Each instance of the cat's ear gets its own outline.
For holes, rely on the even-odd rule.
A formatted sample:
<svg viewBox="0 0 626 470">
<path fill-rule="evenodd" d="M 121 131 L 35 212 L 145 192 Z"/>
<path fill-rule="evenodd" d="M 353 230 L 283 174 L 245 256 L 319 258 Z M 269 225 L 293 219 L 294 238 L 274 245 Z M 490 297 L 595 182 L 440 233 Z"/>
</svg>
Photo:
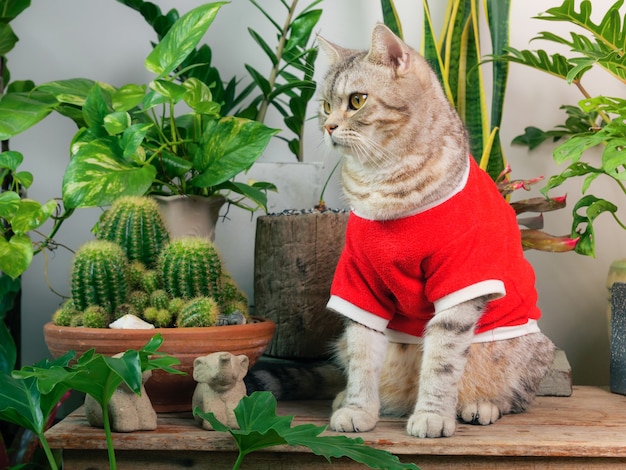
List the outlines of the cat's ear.
<svg viewBox="0 0 626 470">
<path fill-rule="evenodd" d="M 411 56 L 409 47 L 386 26 L 380 22 L 373 29 L 372 34 L 370 50 L 367 56 L 368 60 L 373 63 L 394 67 L 398 75 L 403 75 L 407 73 L 409 69 Z"/>
<path fill-rule="evenodd" d="M 343 48 L 332 43 L 328 41 L 322 37 L 318 35 L 317 38 L 317 42 L 321 50 L 325 53 L 329 60 L 332 65 L 346 58 L 351 55 L 353 51 Z"/>
</svg>

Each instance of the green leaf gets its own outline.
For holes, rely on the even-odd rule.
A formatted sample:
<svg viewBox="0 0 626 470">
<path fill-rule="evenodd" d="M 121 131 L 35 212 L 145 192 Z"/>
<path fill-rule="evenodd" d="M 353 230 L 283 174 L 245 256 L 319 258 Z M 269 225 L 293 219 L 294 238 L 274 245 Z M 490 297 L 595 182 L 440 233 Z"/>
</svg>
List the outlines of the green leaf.
<svg viewBox="0 0 626 470">
<path fill-rule="evenodd" d="M 37 387 L 37 383 L 35 379 L 22 380 L 14 378 L 8 373 L 0 372 L 0 420 L 7 421 L 28 429 L 36 433 L 42 433 L 45 425 L 45 418 L 42 413 L 40 406 L 40 393 Z"/>
<path fill-rule="evenodd" d="M 21 198 L 17 192 L 11 191 L 7 191 L 0 194 L 0 218 L 10 221 L 19 209 Z"/>
<path fill-rule="evenodd" d="M 260 156 L 273 135 L 277 134 L 279 130 L 269 128 L 258 122 L 246 119 L 228 116 L 220 119 L 206 119 L 199 147 L 192 158 L 194 166 L 200 174 L 191 180 L 191 184 L 196 187 L 210 187 L 230 179 L 249 168 Z"/>
<path fill-rule="evenodd" d="M 53 109 L 54 102 L 46 101 L 42 101 L 34 99 L 26 94 L 18 93 L 10 93 L 1 97 L 0 102 L 0 140 L 7 140 L 23 132 L 39 122 L 49 114 Z"/>
<path fill-rule="evenodd" d="M 71 79 L 48 82 L 40 85 L 35 88 L 38 90 L 54 96 L 58 102 L 69 104 L 81 107 L 84 105 L 90 90 L 97 84 L 93 80 L 76 78 L 78 79 Z M 100 86 L 104 87 L 107 86 L 101 83 Z"/>
<path fill-rule="evenodd" d="M 229 432 L 235 440 L 242 456 L 261 449 L 278 445 L 304 446 L 309 448 L 314 454 L 324 456 L 329 462 L 332 456 L 336 458 L 347 457 L 357 462 L 365 464 L 371 468 L 395 470 L 400 469 L 419 469 L 413 464 L 404 464 L 399 461 L 398 457 L 386 451 L 372 448 L 365 445 L 361 438 L 352 438 L 345 436 L 320 436 L 327 427 L 305 424 L 291 427 L 293 416 L 276 416 L 276 400 L 270 392 L 255 392 L 248 397 L 243 397 L 234 411 L 240 429 L 231 429 L 219 422 L 212 413 L 203 413 L 196 407 L 194 414 L 210 422 L 216 430 Z"/>
<path fill-rule="evenodd" d="M 156 169 L 151 165 L 136 166 L 123 158 L 123 151 L 117 145 L 106 139 L 98 139 L 81 146 L 71 159 L 65 172 L 62 186 L 63 192 L 63 201 L 66 208 L 101 206 L 109 205 L 117 198 L 123 195 L 143 195 L 150 187 L 156 175 Z"/>
<path fill-rule="evenodd" d="M 83 106 L 83 116 L 91 131 L 96 135 L 106 135 L 106 130 L 104 129 L 105 119 L 113 110 L 111 103 L 111 98 L 109 92 L 99 84 L 95 84 L 89 92 Z"/>
<path fill-rule="evenodd" d="M 4 23 L 0 23 L 0 56 L 4 56 L 13 49 L 18 40 L 18 38 L 13 31 L 12 27 L 8 24 Z"/>
<path fill-rule="evenodd" d="M 10 374 L 16 365 L 17 357 L 17 352 L 14 340 L 4 320 L 9 307 L 6 301 L 0 313 L 0 373 Z M 0 296 L 4 299 L 9 299 L 14 300 L 21 286 L 21 279 L 12 279 L 9 275 L 2 274 L 0 277 Z M 11 301 L 11 306 L 14 304 Z"/>
<path fill-rule="evenodd" d="M 131 119 L 130 115 L 126 112 L 119 111 L 106 115 L 104 118 L 104 126 L 107 132 L 111 135 L 115 135 L 123 132 L 131 123 Z"/>
<path fill-rule="evenodd" d="M 115 111 L 128 111 L 134 108 L 140 104 L 144 98 L 146 91 L 146 85 L 141 85 L 128 84 L 121 87 L 113 93 L 111 98 L 112 106 Z"/>
<path fill-rule="evenodd" d="M 175 104 L 182 100 L 184 95 L 187 91 L 185 87 L 181 85 L 167 80 L 158 79 L 151 82 L 149 86 L 151 90 L 163 96 L 170 102 L 173 104 Z"/>
<path fill-rule="evenodd" d="M 49 200 L 43 205 L 36 201 L 26 198 L 21 200 L 18 210 L 13 216 L 11 220 L 11 224 L 13 232 L 19 235 L 24 234 L 43 225 L 52 215 L 57 208 L 57 202 L 53 199 Z"/>
<path fill-rule="evenodd" d="M 33 248 L 30 239 L 25 235 L 13 235 L 8 241 L 4 237 L 0 237 L 0 271 L 14 279 L 21 275 L 28 267 L 32 261 L 33 253 Z"/>
<path fill-rule="evenodd" d="M 593 225 L 594 220 L 600 215 L 605 212 L 611 213 L 614 218 L 617 211 L 617 206 L 603 199 L 598 198 L 592 195 L 587 195 L 579 200 L 573 208 L 572 237 L 580 236 L 575 250 L 577 253 L 590 256 L 595 257 L 595 235 Z M 583 214 L 580 213 L 580 209 L 585 209 Z"/>
<path fill-rule="evenodd" d="M 205 34 L 220 8 L 225 2 L 217 2 L 198 6 L 178 19 L 163 38 L 146 58 L 145 65 L 146 69 L 156 74 L 161 78 L 169 74 L 179 66 L 195 48 Z"/>
</svg>

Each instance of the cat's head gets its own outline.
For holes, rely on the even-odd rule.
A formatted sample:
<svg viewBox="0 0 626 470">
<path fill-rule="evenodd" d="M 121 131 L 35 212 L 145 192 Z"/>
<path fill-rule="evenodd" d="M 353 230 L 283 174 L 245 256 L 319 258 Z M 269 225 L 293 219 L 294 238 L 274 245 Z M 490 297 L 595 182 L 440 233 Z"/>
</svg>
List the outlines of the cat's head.
<svg viewBox="0 0 626 470">
<path fill-rule="evenodd" d="M 424 59 L 383 24 L 377 24 L 372 31 L 370 48 L 367 52 L 342 48 L 318 36 L 319 45 L 331 62 L 331 66 L 320 86 L 320 99 L 319 114 L 320 126 L 327 144 L 358 160 L 360 164 L 370 164 L 377 167 L 383 166 L 392 156 L 401 157 L 408 152 L 414 151 L 416 137 L 428 127 L 441 104 L 447 108 L 447 101 L 433 72 Z"/>
</svg>

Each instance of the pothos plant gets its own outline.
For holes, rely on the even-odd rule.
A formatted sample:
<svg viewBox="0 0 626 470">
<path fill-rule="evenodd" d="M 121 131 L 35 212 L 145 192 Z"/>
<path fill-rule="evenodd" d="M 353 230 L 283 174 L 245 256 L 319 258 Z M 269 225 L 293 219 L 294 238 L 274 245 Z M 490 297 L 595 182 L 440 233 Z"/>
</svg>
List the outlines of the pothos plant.
<svg viewBox="0 0 626 470">
<path fill-rule="evenodd" d="M 63 179 L 63 203 L 70 208 L 108 205 L 119 196 L 149 194 L 222 195 L 231 203 L 250 211 L 266 207 L 266 191 L 275 189 L 272 184 L 263 182 L 242 183 L 233 179 L 244 172 L 259 158 L 271 137 L 279 132 L 251 119 L 223 115 L 220 103 L 214 101 L 210 87 L 193 76 L 180 81 L 178 68 L 195 49 L 225 2 L 202 4 L 178 18 L 146 58 L 144 67 L 155 76 L 148 84 L 128 84 L 118 87 L 98 82 L 67 80 L 47 83 L 39 86 L 35 90 L 55 97 L 59 104 L 56 109 L 74 120 L 80 128 L 71 143 L 71 157 Z"/>
<path fill-rule="evenodd" d="M 551 8 L 535 18 L 545 21 L 559 22 L 571 26 L 570 36 L 543 31 L 533 40 L 540 40 L 560 46 L 565 46 L 572 52 L 567 56 L 542 50 L 519 50 L 508 47 L 506 55 L 495 56 L 497 61 L 518 63 L 552 75 L 577 88 L 583 97 L 576 105 L 565 105 L 560 108 L 565 111 L 566 121 L 552 130 L 544 131 L 532 126 L 527 127 L 524 133 L 514 139 L 513 143 L 526 145 L 532 150 L 547 140 L 565 140 L 553 149 L 554 162 L 568 165 L 561 173 L 550 177 L 542 192 L 547 196 L 550 190 L 559 186 L 569 179 L 583 177 L 582 196 L 574 205 L 571 237 L 581 237 L 576 246 L 576 252 L 587 255 L 594 255 L 595 234 L 593 224 L 596 217 L 606 212 L 611 214 L 619 226 L 626 229 L 626 224 L 617 217 L 617 205 L 609 201 L 587 193 L 592 183 L 603 174 L 615 183 L 626 194 L 626 98 L 595 94 L 587 88 L 587 84 L 597 85 L 593 78 L 583 84 L 583 79 L 592 68 L 601 70 L 618 83 L 626 84 L 626 14 L 620 13 L 624 0 L 618 0 L 609 7 L 597 24 L 592 19 L 592 1 L 584 0 L 577 8 L 575 0 L 564 0 L 560 6 Z M 599 149 L 601 153 L 600 162 L 594 162 L 593 149 Z"/>
<path fill-rule="evenodd" d="M 252 28 L 248 28 L 249 34 L 270 62 L 269 71 L 262 72 L 248 64 L 244 64 L 250 79 L 242 88 L 238 87 L 242 82 L 235 77 L 225 80 L 221 77 L 219 70 L 212 65 L 212 49 L 207 43 L 195 48 L 176 69 L 176 76 L 180 81 L 194 77 L 211 88 L 214 101 L 221 104 L 223 112 L 264 123 L 269 109 L 273 108 L 280 114 L 286 128 L 276 136 L 284 140 L 298 161 L 303 161 L 303 141 L 307 107 L 315 92 L 316 85 L 313 79 L 317 48 L 312 46 L 312 33 L 323 11 L 315 8 L 322 0 L 312 0 L 302 9 L 298 9 L 299 0 L 277 1 L 272 5 L 263 5 L 255 0 L 250 0 L 251 5 L 257 9 L 271 24 L 276 34 L 275 39 L 268 40 Z M 171 8 L 165 15 L 157 4 L 143 0 L 117 0 L 122 3 L 140 12 L 148 24 L 152 26 L 161 41 L 179 17 L 178 11 Z M 277 19 L 271 9 L 284 6 L 284 18 Z M 287 130 L 291 135 L 284 136 Z"/>
<path fill-rule="evenodd" d="M 503 196 L 509 197 L 510 193 L 519 189 L 527 189 L 542 179 L 520 180 L 510 180 L 511 169 L 506 162 L 500 138 L 500 132 L 508 70 L 507 62 L 494 62 L 493 67 L 493 85 L 489 92 L 484 80 L 481 66 L 484 58 L 481 52 L 481 39 L 485 40 L 480 31 L 480 2 L 476 0 L 448 0 L 441 34 L 437 36 L 427 0 L 422 0 L 424 15 L 423 34 L 421 52 L 439 78 L 450 103 L 454 106 L 468 129 L 471 153 L 483 170 L 487 171 L 497 184 Z M 561 252 L 574 250 L 578 237 L 554 236 L 543 232 L 543 216 L 539 216 L 519 218 L 518 222 L 527 228 L 521 230 L 523 249 L 536 249 L 544 251 Z M 492 51 L 496 54 L 500 51 L 505 51 L 509 43 L 510 0 L 488 0 L 483 3 Z M 542 213 L 562 208 L 565 204 L 565 197 L 546 199 L 540 197 L 517 201 L 511 204 L 517 214 L 532 212 Z M 384 23 L 402 38 L 402 25 L 393 0 L 381 0 Z M 491 112 L 487 107 L 487 94 L 491 97 Z"/>
</svg>

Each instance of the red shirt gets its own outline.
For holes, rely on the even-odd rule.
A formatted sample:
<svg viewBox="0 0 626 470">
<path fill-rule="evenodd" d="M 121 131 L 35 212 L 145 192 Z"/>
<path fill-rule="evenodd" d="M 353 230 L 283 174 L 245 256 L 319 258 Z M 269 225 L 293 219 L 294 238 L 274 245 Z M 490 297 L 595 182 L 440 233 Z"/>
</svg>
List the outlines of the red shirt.
<svg viewBox="0 0 626 470">
<path fill-rule="evenodd" d="M 512 336 L 539 330 L 535 324 L 541 313 L 536 305 L 537 298 L 534 271 L 523 255 L 520 232 L 514 211 L 498 191 L 493 181 L 470 156 L 470 167 L 466 183 L 454 194 L 440 203 L 416 214 L 393 220 L 368 220 L 351 212 L 348 222 L 345 247 L 340 258 L 332 285 L 328 308 L 380 331 L 387 329 L 421 337 L 428 322 L 436 312 L 484 295 L 492 295 L 495 299 L 490 302 L 476 329 L 476 334 L 500 328 L 529 325 L 533 327 Z"/>
</svg>

